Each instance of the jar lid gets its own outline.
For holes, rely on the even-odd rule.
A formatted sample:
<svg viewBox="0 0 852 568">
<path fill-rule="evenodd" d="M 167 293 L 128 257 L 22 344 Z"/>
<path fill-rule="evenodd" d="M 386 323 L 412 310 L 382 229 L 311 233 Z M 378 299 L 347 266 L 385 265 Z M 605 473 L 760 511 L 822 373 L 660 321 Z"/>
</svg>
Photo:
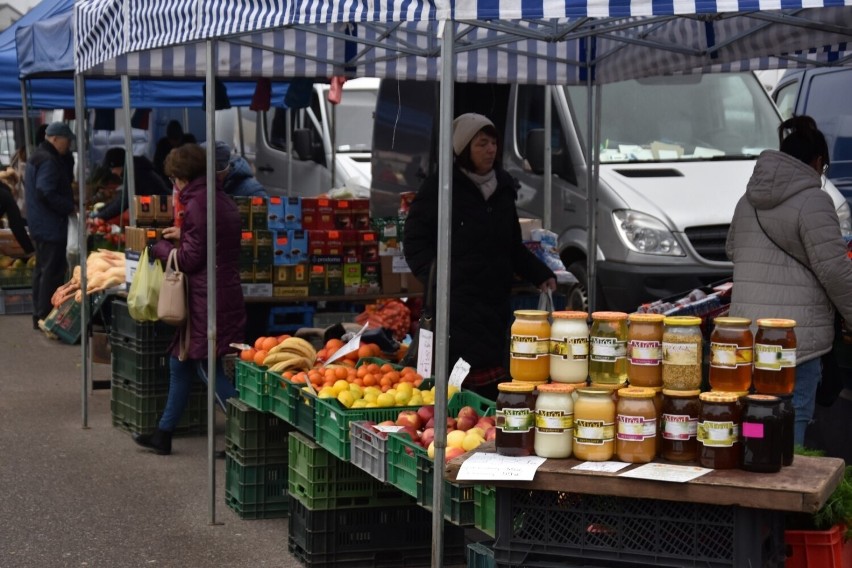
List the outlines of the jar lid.
<svg viewBox="0 0 852 568">
<path fill-rule="evenodd" d="M 700 317 L 690 316 L 665 316 L 664 322 L 666 326 L 695 326 L 700 325 L 702 321 Z"/>
<path fill-rule="evenodd" d="M 584 388 L 578 389 L 578 393 L 585 395 L 598 396 L 604 396 L 611 397 L 612 394 L 610 390 L 603 389 L 603 388 L 590 387 L 588 388 Z"/>
<path fill-rule="evenodd" d="M 752 403 L 760 405 L 771 405 L 780 403 L 781 399 L 777 396 L 761 394 L 751 394 L 753 395 L 747 395 L 745 399 L 748 403 Z"/>
<path fill-rule="evenodd" d="M 575 388 L 572 384 L 558 383 L 547 383 L 543 384 L 539 384 L 536 388 L 539 392 L 554 393 L 567 394 L 573 393 Z"/>
<path fill-rule="evenodd" d="M 667 397 L 679 398 L 694 397 L 698 397 L 701 393 L 701 391 L 697 389 L 693 390 L 683 390 L 665 389 L 665 387 L 662 391 L 663 395 Z"/>
<path fill-rule="evenodd" d="M 584 311 L 556 311 L 552 313 L 552 317 L 555 319 L 587 320 L 588 316 L 588 313 Z"/>
<path fill-rule="evenodd" d="M 615 383 L 617 384 L 591 382 L 590 387 L 594 389 L 612 391 L 616 391 L 623 388 L 627 387 L 627 383 Z"/>
<path fill-rule="evenodd" d="M 656 394 L 653 390 L 649 388 L 639 387 L 626 387 L 618 390 L 619 397 L 624 398 L 653 398 Z"/>
<path fill-rule="evenodd" d="M 737 396 L 739 398 L 741 398 L 748 395 L 750 391 L 726 391 L 715 389 L 711 389 L 711 392 L 718 393 L 722 393 L 733 394 Z"/>
<path fill-rule="evenodd" d="M 513 315 L 517 318 L 538 319 L 545 320 L 549 314 L 549 312 L 542 310 L 515 310 Z"/>
<path fill-rule="evenodd" d="M 628 321 L 632 322 L 649 323 L 659 323 L 664 321 L 666 317 L 662 314 L 648 313 L 640 313 L 636 312 L 628 315 Z"/>
<path fill-rule="evenodd" d="M 773 318 L 762 318 L 757 320 L 757 324 L 761 327 L 776 328 L 792 328 L 796 326 L 796 321 L 791 319 Z"/>
<path fill-rule="evenodd" d="M 655 395 L 658 394 L 663 393 L 661 392 L 665 389 L 664 388 L 663 386 L 657 386 L 653 387 L 645 387 L 643 388 L 648 388 L 654 391 Z"/>
<path fill-rule="evenodd" d="M 533 392 L 536 386 L 536 383 L 512 382 L 503 382 L 498 384 L 498 391 L 503 392 Z"/>
<path fill-rule="evenodd" d="M 747 326 L 751 324 L 751 319 L 747 318 L 723 316 L 724 317 L 718 317 L 714 319 L 714 324 L 718 325 L 743 326 Z"/>
<path fill-rule="evenodd" d="M 627 320 L 628 314 L 624 312 L 605 311 L 592 312 L 592 319 L 596 320 L 605 321 L 618 321 Z"/>
<path fill-rule="evenodd" d="M 701 401 L 705 402 L 728 403 L 733 403 L 738 401 L 741 396 L 733 392 L 715 391 L 717 392 L 707 392 L 701 393 L 699 397 Z"/>
</svg>

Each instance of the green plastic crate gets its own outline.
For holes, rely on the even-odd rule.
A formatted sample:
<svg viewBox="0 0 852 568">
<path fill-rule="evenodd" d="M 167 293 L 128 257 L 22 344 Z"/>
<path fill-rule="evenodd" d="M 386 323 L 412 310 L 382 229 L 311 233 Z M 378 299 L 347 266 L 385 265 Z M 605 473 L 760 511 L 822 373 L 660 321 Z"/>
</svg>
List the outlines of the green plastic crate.
<svg viewBox="0 0 852 568">
<path fill-rule="evenodd" d="M 405 505 L 409 506 L 415 504 L 413 499 L 394 488 L 383 484 L 352 464 L 338 459 L 299 432 L 290 434 L 288 485 L 290 495 L 297 499 L 311 510 L 323 510 Z"/>
<path fill-rule="evenodd" d="M 289 401 L 288 388 L 283 378 L 279 373 L 268 371 L 267 374 L 269 389 L 270 405 L 269 412 L 274 415 L 289 423 L 293 424 L 293 418 Z"/>
<path fill-rule="evenodd" d="M 269 384 L 266 368 L 258 366 L 256 364 L 238 360 L 236 366 L 236 387 L 239 392 L 240 399 L 250 406 L 261 411 L 266 412 L 270 410 Z"/>
<path fill-rule="evenodd" d="M 24 288 L 29 286 L 31 290 L 33 271 L 31 267 L 10 268 L 0 269 L 0 288 Z"/>
<path fill-rule="evenodd" d="M 289 499 L 287 483 L 288 475 L 287 463 L 269 463 L 253 466 L 243 464 L 232 454 L 226 451 L 226 504 L 238 513 L 241 518 L 278 518 L 287 516 L 289 509 Z"/>
<path fill-rule="evenodd" d="M 448 417 L 457 417 L 458 413 L 463 407 L 470 406 L 474 408 L 480 416 L 495 416 L 496 410 L 496 403 L 474 392 L 462 390 L 458 392 L 448 401 L 447 408 Z"/>
<path fill-rule="evenodd" d="M 292 427 L 273 415 L 255 410 L 236 398 L 232 398 L 227 401 L 226 449 L 232 453 L 243 465 L 261 465 L 265 463 L 287 462 L 287 457 L 289 436 Z"/>
<path fill-rule="evenodd" d="M 157 427 L 160 417 L 165 409 L 168 394 L 156 395 L 140 395 L 114 385 L 111 389 L 111 402 L 112 422 L 114 426 L 132 433 L 147 433 L 152 431 Z M 176 428 L 175 433 L 192 433 L 201 434 L 206 433 L 207 413 L 207 395 L 200 383 L 197 388 L 192 391 L 186 408 Z"/>
<path fill-rule="evenodd" d="M 444 480 L 443 511 L 445 520 L 459 526 L 473 526 L 475 519 L 474 485 L 461 485 Z M 432 511 L 434 480 L 434 462 L 426 453 L 416 454 L 417 474 L 417 503 L 428 510 Z"/>
<path fill-rule="evenodd" d="M 27 288 L 14 288 L 0 289 L 0 315 L 6 315 L 29 314 L 33 313 L 33 306 L 32 287 Z"/>
<path fill-rule="evenodd" d="M 493 541 L 484 541 L 471 543 L 467 545 L 467 568 L 496 568 L 496 562 L 493 547 Z"/>
<path fill-rule="evenodd" d="M 478 484 L 474 486 L 474 526 L 490 536 L 494 537 L 496 530 L 496 488 L 493 486 L 487 486 Z"/>
<path fill-rule="evenodd" d="M 426 455 L 426 450 L 411 440 L 408 436 L 403 434 L 391 433 L 388 438 L 387 449 L 388 462 L 387 467 L 387 482 L 391 484 L 412 497 L 417 498 L 418 494 L 418 477 L 417 456 L 421 454 Z"/>
<path fill-rule="evenodd" d="M 281 396 L 281 384 L 285 385 L 285 393 L 288 409 L 286 415 L 290 417 L 285 419 L 299 431 L 306 435 L 310 439 L 315 439 L 315 433 L 317 396 L 309 390 L 303 390 L 305 383 L 295 383 L 283 378 L 279 385 L 278 396 Z M 281 413 L 276 415 L 281 417 Z"/>
</svg>

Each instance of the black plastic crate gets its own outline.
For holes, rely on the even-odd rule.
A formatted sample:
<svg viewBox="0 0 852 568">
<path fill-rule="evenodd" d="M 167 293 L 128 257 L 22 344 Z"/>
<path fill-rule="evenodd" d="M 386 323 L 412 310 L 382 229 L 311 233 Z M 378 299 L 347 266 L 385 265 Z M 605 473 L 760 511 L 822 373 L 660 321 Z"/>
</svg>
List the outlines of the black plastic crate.
<svg viewBox="0 0 852 568">
<path fill-rule="evenodd" d="M 738 568 L 744 566 L 783 566 L 785 555 L 783 536 L 783 513 L 731 506 L 572 493 L 497 488 L 497 523 L 494 549 L 497 566 L 573 566 L 617 568 L 636 567 L 667 567 Z"/>
<path fill-rule="evenodd" d="M 294 428 L 274 415 L 258 411 L 235 397 L 227 400 L 226 449 L 245 465 L 256 465 L 266 463 L 288 463 L 289 434 Z"/>
<path fill-rule="evenodd" d="M 111 305 L 112 312 L 111 333 L 134 341 L 143 344 L 170 344 L 177 328 L 160 322 L 138 322 L 130 316 L 126 300 L 119 298 L 115 298 Z"/>
<path fill-rule="evenodd" d="M 288 490 L 288 467 L 286 461 L 282 462 L 251 465 L 241 463 L 231 452 L 226 452 L 226 504 L 238 513 L 243 518 L 275 518 L 287 516 L 289 507 Z"/>
<path fill-rule="evenodd" d="M 378 507 L 346 509 L 311 510 L 291 495 L 289 510 L 288 546 L 291 553 L 308 566 L 315 567 L 356 565 L 365 566 L 384 566 L 391 567 L 429 565 L 431 557 L 432 523 L 431 514 L 418 506 Z M 464 529 L 445 523 L 444 532 L 444 564 L 465 564 Z"/>
<path fill-rule="evenodd" d="M 123 388 L 113 385 L 111 391 L 111 402 L 112 422 L 114 426 L 131 433 L 147 433 L 152 431 L 158 426 L 159 420 L 166 406 L 167 394 L 157 395 L 140 395 Z M 207 394 L 200 382 L 192 391 L 187 406 L 175 430 L 177 434 L 183 433 L 206 434 L 207 418 Z"/>
</svg>

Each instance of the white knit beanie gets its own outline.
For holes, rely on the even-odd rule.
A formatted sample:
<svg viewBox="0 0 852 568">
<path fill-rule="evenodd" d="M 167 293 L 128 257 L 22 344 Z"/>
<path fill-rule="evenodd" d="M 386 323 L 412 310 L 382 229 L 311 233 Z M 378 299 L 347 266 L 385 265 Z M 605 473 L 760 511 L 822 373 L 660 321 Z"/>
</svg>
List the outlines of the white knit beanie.
<svg viewBox="0 0 852 568">
<path fill-rule="evenodd" d="M 458 116 L 453 122 L 453 130 L 452 143 L 454 152 L 457 156 L 461 154 L 465 148 L 479 131 L 486 126 L 494 127 L 493 122 L 483 115 L 473 113 L 468 113 Z"/>
</svg>

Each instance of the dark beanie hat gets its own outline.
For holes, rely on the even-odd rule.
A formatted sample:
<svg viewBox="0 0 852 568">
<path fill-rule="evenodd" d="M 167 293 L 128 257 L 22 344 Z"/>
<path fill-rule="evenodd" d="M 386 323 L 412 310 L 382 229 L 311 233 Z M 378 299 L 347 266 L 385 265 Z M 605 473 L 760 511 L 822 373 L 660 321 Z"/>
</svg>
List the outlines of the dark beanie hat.
<svg viewBox="0 0 852 568">
<path fill-rule="evenodd" d="M 104 167 L 108 168 L 123 167 L 125 166 L 125 149 L 118 147 L 112 147 L 106 153 L 104 159 Z"/>
</svg>

